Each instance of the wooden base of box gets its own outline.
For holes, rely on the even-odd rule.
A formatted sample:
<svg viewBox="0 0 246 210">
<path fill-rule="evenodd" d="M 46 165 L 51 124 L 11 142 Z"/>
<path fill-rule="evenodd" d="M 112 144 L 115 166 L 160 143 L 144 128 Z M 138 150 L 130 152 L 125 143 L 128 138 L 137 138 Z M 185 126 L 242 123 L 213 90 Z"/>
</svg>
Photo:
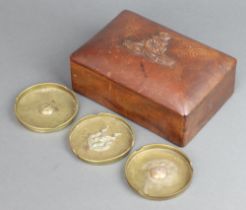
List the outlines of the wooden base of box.
<svg viewBox="0 0 246 210">
<path fill-rule="evenodd" d="M 161 136 L 168 139 L 179 146 L 185 146 L 197 133 L 232 94 L 234 88 L 235 74 L 233 71 L 228 73 L 221 84 L 214 89 L 194 111 L 187 116 L 182 116 L 158 104 L 157 104 L 114 82 L 92 70 L 71 61 L 71 72 L 73 89 L 77 92 L 89 98 L 126 117 L 148 129 Z M 206 115 L 203 114 L 205 111 Z"/>
</svg>

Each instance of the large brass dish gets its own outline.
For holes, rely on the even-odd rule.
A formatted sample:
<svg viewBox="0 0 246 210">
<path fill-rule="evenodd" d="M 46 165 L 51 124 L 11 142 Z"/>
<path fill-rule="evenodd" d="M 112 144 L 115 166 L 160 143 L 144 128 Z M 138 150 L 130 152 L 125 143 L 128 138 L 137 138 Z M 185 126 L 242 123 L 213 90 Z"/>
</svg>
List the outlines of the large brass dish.
<svg viewBox="0 0 246 210">
<path fill-rule="evenodd" d="M 128 182 L 131 187 L 138 193 L 145 198 L 157 200 L 161 200 L 170 198 L 174 197 L 182 192 L 186 189 L 189 184 L 191 180 L 193 171 L 191 163 L 186 155 L 179 150 L 174 147 L 166 145 L 160 144 L 152 144 L 144 146 L 139 150 L 132 153 L 128 159 L 125 166 L 125 175 Z"/>
<path fill-rule="evenodd" d="M 74 127 L 71 131 L 69 138 L 71 147 L 73 152 L 81 159 L 87 162 L 97 164 L 101 164 L 113 162 L 118 160 L 125 156 L 131 149 L 134 143 L 134 134 L 132 129 L 126 121 L 116 115 L 108 113 L 100 113 L 96 115 L 88 115 L 80 120 Z"/>
<path fill-rule="evenodd" d="M 64 86 L 59 84 L 53 83 L 41 83 L 30 87 L 21 92 L 16 98 L 15 109 L 16 117 L 24 126 L 33 131 L 40 132 L 50 132 L 58 130 L 63 128 L 69 124 L 73 120 L 77 113 L 79 105 L 75 95 L 71 90 Z"/>
</svg>

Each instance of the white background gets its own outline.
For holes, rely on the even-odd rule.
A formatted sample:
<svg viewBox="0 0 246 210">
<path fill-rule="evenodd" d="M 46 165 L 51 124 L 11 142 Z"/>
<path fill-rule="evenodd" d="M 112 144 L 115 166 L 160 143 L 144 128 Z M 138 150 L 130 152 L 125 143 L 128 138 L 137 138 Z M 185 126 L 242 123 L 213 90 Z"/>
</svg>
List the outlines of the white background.
<svg viewBox="0 0 246 210">
<path fill-rule="evenodd" d="M 40 1 L 30 0 L 0 0 L 0 132 L 0 210 L 73 210 L 77 209 L 90 210 L 94 209 L 98 210 L 135 209 L 148 210 L 152 209 L 185 210 L 197 209 L 202 210 L 242 210 L 246 208 L 246 141 L 245 137 L 246 129 L 245 123 L 246 119 L 245 103 L 246 91 L 245 73 L 246 63 L 246 1 L 218 0 L 184 0 L 180 1 L 176 0 L 169 1 L 165 0 L 126 0 L 122 1 L 110 0 L 97 1 L 93 0 L 44 0 Z M 16 95 L 25 88 L 38 82 L 58 82 L 71 87 L 68 58 L 70 54 L 104 26 L 123 9 L 129 9 L 137 12 L 153 20 L 238 58 L 237 81 L 234 95 L 201 131 L 188 146 L 183 149 L 193 162 L 194 170 L 194 177 L 190 188 L 178 197 L 167 201 L 151 201 L 143 199 L 131 190 L 127 185 L 123 175 L 123 168 L 126 158 L 112 165 L 100 166 L 92 166 L 77 159 L 71 152 L 68 145 L 68 133 L 71 126 L 59 132 L 48 134 L 41 134 L 28 131 L 17 122 L 13 110 Z M 136 131 L 137 139 L 134 150 L 147 143 L 170 143 L 136 124 L 130 122 Z M 109 110 L 88 99 L 78 95 L 81 109 L 76 120 L 85 115 Z"/>
</svg>

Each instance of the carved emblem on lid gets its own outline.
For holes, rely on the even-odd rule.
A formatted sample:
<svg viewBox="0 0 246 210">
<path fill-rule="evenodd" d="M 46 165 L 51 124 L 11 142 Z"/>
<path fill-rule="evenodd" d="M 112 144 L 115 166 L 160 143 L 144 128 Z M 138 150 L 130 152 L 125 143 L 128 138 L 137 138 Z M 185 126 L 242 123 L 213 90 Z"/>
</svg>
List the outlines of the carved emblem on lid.
<svg viewBox="0 0 246 210">
<path fill-rule="evenodd" d="M 175 60 L 170 57 L 166 54 L 169 42 L 171 38 L 168 33 L 162 32 L 161 32 L 156 35 L 152 35 L 150 38 L 137 41 L 131 39 L 127 39 L 123 41 L 123 46 L 125 47 L 134 54 L 136 55 L 143 56 L 147 58 L 153 62 L 161 65 L 165 65 L 166 66 L 171 67 L 175 64 Z"/>
</svg>

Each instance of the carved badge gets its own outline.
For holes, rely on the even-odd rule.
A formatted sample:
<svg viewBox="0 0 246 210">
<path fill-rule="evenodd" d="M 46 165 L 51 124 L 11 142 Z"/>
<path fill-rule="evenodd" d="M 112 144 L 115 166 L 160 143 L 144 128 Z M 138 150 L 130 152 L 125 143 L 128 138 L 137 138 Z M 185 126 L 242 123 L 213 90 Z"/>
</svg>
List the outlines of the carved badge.
<svg viewBox="0 0 246 210">
<path fill-rule="evenodd" d="M 131 52 L 136 55 L 142 56 L 149 59 L 152 62 L 170 67 L 171 67 L 175 64 L 175 60 L 170 57 L 166 54 L 168 47 L 169 42 L 171 38 L 168 33 L 162 32 L 161 32 L 156 35 L 151 36 L 150 38 L 141 40 L 139 41 L 135 41 L 131 39 L 127 39 L 123 41 L 123 46 L 125 47 Z"/>
</svg>

